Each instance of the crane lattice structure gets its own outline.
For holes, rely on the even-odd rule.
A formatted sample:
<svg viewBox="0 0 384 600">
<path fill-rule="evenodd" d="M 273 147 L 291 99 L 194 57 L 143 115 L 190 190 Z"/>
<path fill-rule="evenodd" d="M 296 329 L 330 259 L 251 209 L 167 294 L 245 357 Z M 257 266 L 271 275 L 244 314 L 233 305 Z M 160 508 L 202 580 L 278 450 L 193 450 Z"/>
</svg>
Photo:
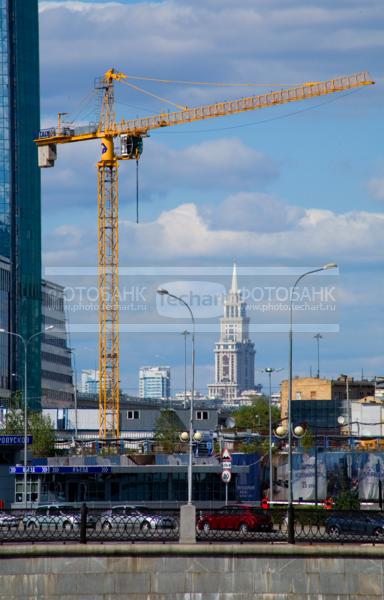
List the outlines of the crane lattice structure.
<svg viewBox="0 0 384 600">
<path fill-rule="evenodd" d="M 126 80 L 128 76 L 110 69 L 96 84 L 102 95 L 99 123 L 76 127 L 63 125 L 60 112 L 57 126 L 41 130 L 35 141 L 39 149 L 39 167 L 53 167 L 57 156 L 56 145 L 101 139 L 101 156 L 97 164 L 98 178 L 98 275 L 99 297 L 99 364 L 100 380 L 99 403 L 99 436 L 101 440 L 118 439 L 120 435 L 119 414 L 120 410 L 119 335 L 118 207 L 118 167 L 121 160 L 139 160 L 142 151 L 143 140 L 151 130 L 244 112 L 298 101 L 343 91 L 374 83 L 366 72 L 340 77 L 322 82 L 310 82 L 278 91 L 190 108 L 186 107 L 179 110 L 148 117 L 116 121 L 114 94 L 114 82 Z M 115 143 L 116 138 L 120 139 L 120 144 Z"/>
</svg>

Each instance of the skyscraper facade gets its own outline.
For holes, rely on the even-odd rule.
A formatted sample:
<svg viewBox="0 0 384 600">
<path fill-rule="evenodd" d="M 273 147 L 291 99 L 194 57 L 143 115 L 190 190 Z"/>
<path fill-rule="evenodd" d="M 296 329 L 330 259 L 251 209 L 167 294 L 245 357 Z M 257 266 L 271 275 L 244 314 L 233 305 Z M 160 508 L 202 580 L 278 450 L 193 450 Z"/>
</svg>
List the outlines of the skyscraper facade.
<svg viewBox="0 0 384 600">
<path fill-rule="evenodd" d="M 59 407 L 72 406 L 74 395 L 72 361 L 71 349 L 68 345 L 66 316 L 64 306 L 64 288 L 56 283 L 42 280 L 42 316 L 43 328 L 53 327 L 53 331 L 48 331 L 41 337 L 41 382 L 42 388 L 41 401 L 43 407 Z"/>
<path fill-rule="evenodd" d="M 168 399 L 170 396 L 170 381 L 171 377 L 170 372 L 170 367 L 159 366 L 155 367 L 142 367 L 139 372 L 139 395 L 141 398 L 154 399 Z"/>
<path fill-rule="evenodd" d="M 221 398 L 230 403 L 234 401 L 245 390 L 254 389 L 254 364 L 255 352 L 254 345 L 249 338 L 249 319 L 246 315 L 246 303 L 242 299 L 238 286 L 236 265 L 234 264 L 231 288 L 224 301 L 224 316 L 220 321 L 220 339 L 215 346 L 215 383 L 208 386 L 210 398 Z"/>
<path fill-rule="evenodd" d="M 27 339 L 41 330 L 41 231 L 40 176 L 37 160 L 37 151 L 33 141 L 39 129 L 40 121 L 39 98 L 39 69 L 38 0 L 0 0 L 0 38 L 1 50 L 0 73 L 0 254 L 10 261 L 10 316 L 8 329 Z M 40 337 L 36 336 L 28 346 L 28 392 L 30 408 L 39 408 L 41 395 L 40 368 Z M 24 352 L 21 342 L 11 335 L 8 340 L 10 373 L 15 373 L 10 386 L 22 389 L 23 378 L 17 375 L 23 372 Z M 0 327 L 7 328 L 0 322 Z"/>
<path fill-rule="evenodd" d="M 87 394 L 98 394 L 100 390 L 100 377 L 99 370 L 91 369 L 86 369 L 81 371 L 81 381 L 80 392 Z"/>
<path fill-rule="evenodd" d="M 0 322 L 3 329 L 9 330 L 10 323 L 9 319 L 10 315 L 10 263 L 8 259 L 0 256 Z M 10 396 L 11 376 L 9 364 L 9 340 L 8 336 L 4 334 L 0 334 L 0 403 L 4 405 L 4 401 L 8 400 Z"/>
</svg>

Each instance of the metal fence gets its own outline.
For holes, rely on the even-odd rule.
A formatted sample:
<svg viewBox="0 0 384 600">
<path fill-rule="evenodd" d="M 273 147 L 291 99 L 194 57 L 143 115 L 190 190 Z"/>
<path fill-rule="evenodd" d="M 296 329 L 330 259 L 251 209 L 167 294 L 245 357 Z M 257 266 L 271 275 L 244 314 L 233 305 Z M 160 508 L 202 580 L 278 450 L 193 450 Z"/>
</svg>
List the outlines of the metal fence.
<svg viewBox="0 0 384 600">
<path fill-rule="evenodd" d="M 198 543 L 287 543 L 289 539 L 296 543 L 384 543 L 384 513 L 377 511 L 342 511 L 308 508 L 293 509 L 293 523 L 290 539 L 288 533 L 288 514 L 285 508 L 242 510 L 237 504 L 237 515 L 235 509 L 231 515 L 230 508 L 206 511 L 198 511 L 196 523 L 196 539 Z M 120 542 L 132 543 L 141 542 L 178 542 L 180 529 L 179 512 L 175 510 L 148 511 L 132 507 L 120 506 L 105 510 L 88 510 L 85 503 L 80 510 L 76 511 L 57 506 L 41 507 L 35 510 L 0 511 L 0 544 L 7 543 L 71 542 L 75 543 Z"/>
</svg>

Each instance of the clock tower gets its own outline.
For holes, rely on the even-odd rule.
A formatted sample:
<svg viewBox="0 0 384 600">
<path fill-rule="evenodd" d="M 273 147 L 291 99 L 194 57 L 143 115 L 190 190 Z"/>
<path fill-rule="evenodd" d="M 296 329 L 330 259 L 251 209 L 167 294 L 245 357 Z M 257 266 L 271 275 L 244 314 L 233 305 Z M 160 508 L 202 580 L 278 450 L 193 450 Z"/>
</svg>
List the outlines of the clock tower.
<svg viewBox="0 0 384 600">
<path fill-rule="evenodd" d="M 242 300 L 237 281 L 237 267 L 234 263 L 231 288 L 224 301 L 224 316 L 220 321 L 220 339 L 215 346 L 215 383 L 208 386 L 210 398 L 221 397 L 231 404 L 245 390 L 254 389 L 254 360 L 255 354 L 254 345 L 249 338 L 249 319 L 246 315 L 246 303 Z"/>
</svg>

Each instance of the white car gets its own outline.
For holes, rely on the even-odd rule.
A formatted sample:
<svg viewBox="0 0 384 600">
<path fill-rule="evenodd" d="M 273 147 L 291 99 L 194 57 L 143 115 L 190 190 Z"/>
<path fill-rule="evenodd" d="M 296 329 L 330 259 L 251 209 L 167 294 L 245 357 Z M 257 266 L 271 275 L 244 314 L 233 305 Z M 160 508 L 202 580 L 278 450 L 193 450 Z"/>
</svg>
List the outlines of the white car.
<svg viewBox="0 0 384 600">
<path fill-rule="evenodd" d="M 101 528 L 105 531 L 117 528 L 121 530 L 131 531 L 146 532 L 152 530 L 172 530 L 177 528 L 177 522 L 175 518 L 168 515 L 154 514 L 141 507 L 129 505 L 117 505 L 106 511 L 101 516 Z"/>
<path fill-rule="evenodd" d="M 26 515 L 23 519 L 24 526 L 27 530 L 34 531 L 45 529 L 55 529 L 71 530 L 80 526 L 80 515 L 73 512 L 68 507 L 57 505 L 42 505 L 35 510 L 33 514 Z"/>
</svg>

